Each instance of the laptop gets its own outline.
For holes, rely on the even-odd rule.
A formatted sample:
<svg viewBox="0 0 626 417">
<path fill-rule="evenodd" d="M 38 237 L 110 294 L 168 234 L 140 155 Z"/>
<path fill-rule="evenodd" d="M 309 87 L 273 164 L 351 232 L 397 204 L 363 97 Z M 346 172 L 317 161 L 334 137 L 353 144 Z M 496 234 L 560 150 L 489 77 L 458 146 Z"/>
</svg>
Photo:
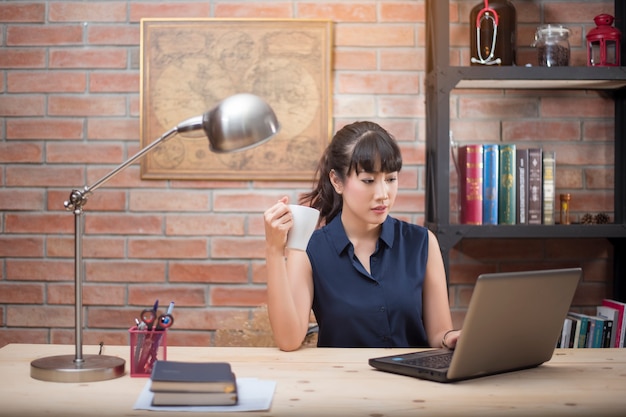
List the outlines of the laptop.
<svg viewBox="0 0 626 417">
<path fill-rule="evenodd" d="M 462 333 L 454 350 L 443 349 L 431 349 L 412 353 L 373 358 L 369 359 L 369 364 L 378 370 L 440 382 L 450 382 L 536 367 L 551 359 L 582 274 L 581 268 L 570 268 L 536 271 L 482 274 L 478 277 L 463 325 Z"/>
</svg>

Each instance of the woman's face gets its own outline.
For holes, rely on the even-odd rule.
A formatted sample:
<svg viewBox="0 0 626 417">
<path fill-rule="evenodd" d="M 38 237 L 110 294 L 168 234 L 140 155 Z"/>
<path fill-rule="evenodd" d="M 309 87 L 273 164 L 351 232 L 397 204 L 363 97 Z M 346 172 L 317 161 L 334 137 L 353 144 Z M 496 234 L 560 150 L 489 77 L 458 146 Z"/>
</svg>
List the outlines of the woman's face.
<svg viewBox="0 0 626 417">
<path fill-rule="evenodd" d="M 381 172 L 367 172 L 360 170 L 359 172 L 351 171 L 344 182 L 340 184 L 338 192 L 341 192 L 343 199 L 343 215 L 350 215 L 365 223 L 379 225 L 385 220 L 389 213 L 397 195 L 398 185 L 398 172 L 385 173 Z"/>
</svg>

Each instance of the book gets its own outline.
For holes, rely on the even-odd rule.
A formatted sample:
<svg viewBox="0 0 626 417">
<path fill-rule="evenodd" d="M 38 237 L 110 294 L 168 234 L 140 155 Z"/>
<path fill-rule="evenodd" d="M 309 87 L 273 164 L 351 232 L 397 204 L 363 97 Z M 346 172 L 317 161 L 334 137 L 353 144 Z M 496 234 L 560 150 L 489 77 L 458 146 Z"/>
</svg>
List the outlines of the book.
<svg viewBox="0 0 626 417">
<path fill-rule="evenodd" d="M 223 362 L 181 362 L 164 360 L 155 362 L 151 376 L 151 383 L 150 390 L 154 392 L 208 392 L 231 393 L 236 392 L 236 378 L 232 371 L 229 363 Z"/>
<path fill-rule="evenodd" d="M 542 207 L 543 203 L 542 190 L 543 180 L 542 175 L 542 150 L 539 148 L 528 148 L 528 155 L 528 224 L 542 224 Z"/>
<path fill-rule="evenodd" d="M 542 159 L 543 169 L 543 224 L 552 225 L 555 223 L 554 214 L 555 192 L 555 173 L 556 167 L 555 152 L 551 151 L 543 151 L 543 161 Z"/>
<path fill-rule="evenodd" d="M 573 318 L 579 322 L 578 339 L 578 344 L 574 346 L 578 348 L 583 348 L 587 347 L 587 340 L 589 329 L 589 318 L 587 315 L 579 313 L 569 312 L 568 315 Z"/>
<path fill-rule="evenodd" d="M 499 146 L 499 179 L 498 200 L 499 204 L 498 217 L 498 224 L 515 224 L 516 220 L 516 175 L 515 164 L 516 144 L 504 144 Z"/>
<path fill-rule="evenodd" d="M 617 325 L 620 313 L 617 309 L 603 305 L 601 305 L 596 307 L 596 315 L 612 322 L 610 326 L 611 328 L 611 334 L 610 339 L 608 342 L 608 346 L 605 345 L 604 347 L 615 347 L 615 342 L 617 335 L 617 328 L 614 332 L 612 327 L 617 327 Z"/>
<path fill-rule="evenodd" d="M 200 406 L 223 405 L 235 405 L 238 401 L 237 391 L 231 392 L 155 392 L 152 401 L 152 405 L 159 406 Z"/>
<path fill-rule="evenodd" d="M 602 305 L 616 309 L 619 312 L 616 324 L 614 325 L 614 329 L 616 333 L 616 338 L 614 347 L 618 347 L 620 348 L 625 347 L 624 342 L 626 335 L 626 303 L 620 302 L 610 299 L 602 299 Z"/>
<path fill-rule="evenodd" d="M 485 144 L 483 147 L 483 216 L 482 220 L 483 224 L 490 224 L 494 225 L 498 224 L 498 183 L 499 161 L 499 148 L 497 144 Z"/>
<path fill-rule="evenodd" d="M 460 223 L 478 225 L 482 224 L 483 186 L 483 145 L 465 145 L 460 147 L 458 152 L 460 189 Z"/>
<path fill-rule="evenodd" d="M 569 317 L 565 317 L 562 329 L 561 337 L 558 344 L 557 345 L 558 348 L 569 348 L 570 346 L 570 340 L 572 328 L 572 319 Z"/>
<path fill-rule="evenodd" d="M 516 220 L 517 224 L 528 224 L 528 180 L 529 176 L 528 171 L 528 149 L 517 149 L 516 152 L 516 199 Z"/>
</svg>

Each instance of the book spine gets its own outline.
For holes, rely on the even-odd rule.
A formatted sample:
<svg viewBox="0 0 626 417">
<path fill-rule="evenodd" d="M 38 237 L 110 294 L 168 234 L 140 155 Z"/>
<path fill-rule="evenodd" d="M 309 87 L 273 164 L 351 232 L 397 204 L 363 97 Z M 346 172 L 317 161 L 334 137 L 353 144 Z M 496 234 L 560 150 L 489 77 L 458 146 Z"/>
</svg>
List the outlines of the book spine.
<svg viewBox="0 0 626 417">
<path fill-rule="evenodd" d="M 517 221 L 518 224 L 528 224 L 528 149 L 517 149 L 516 153 L 517 165 L 516 163 L 517 175 L 516 177 L 517 181 L 516 203 Z"/>
<path fill-rule="evenodd" d="M 555 153 L 551 151 L 544 151 L 543 156 L 543 224 L 550 225 L 554 224 L 555 183 L 555 167 L 556 163 L 555 158 Z"/>
<path fill-rule="evenodd" d="M 528 152 L 529 161 L 528 166 L 528 224 L 542 224 L 542 204 L 543 200 L 542 195 L 542 150 L 539 148 L 530 148 Z"/>
<path fill-rule="evenodd" d="M 483 146 L 483 224 L 498 224 L 498 182 L 499 160 L 499 148 L 497 144 L 488 144 Z"/>
<path fill-rule="evenodd" d="M 499 198 L 498 224 L 515 224 L 516 220 L 516 173 L 515 164 L 516 144 L 506 144 L 499 147 Z"/>
<path fill-rule="evenodd" d="M 460 201 L 461 223 L 478 225 L 482 224 L 483 186 L 483 149 L 482 145 L 467 145 L 459 147 L 459 156 L 458 156 L 460 172 Z"/>
</svg>

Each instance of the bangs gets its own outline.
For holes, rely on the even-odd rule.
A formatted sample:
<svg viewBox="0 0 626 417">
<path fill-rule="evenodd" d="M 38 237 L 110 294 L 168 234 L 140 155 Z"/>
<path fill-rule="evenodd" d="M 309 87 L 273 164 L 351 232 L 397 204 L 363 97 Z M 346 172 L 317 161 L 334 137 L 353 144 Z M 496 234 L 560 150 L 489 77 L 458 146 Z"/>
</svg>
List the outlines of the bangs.
<svg viewBox="0 0 626 417">
<path fill-rule="evenodd" d="M 348 172 L 354 171 L 359 173 L 362 169 L 366 172 L 380 172 L 387 173 L 400 171 L 402 166 L 402 159 L 400 150 L 395 141 L 387 136 L 383 136 L 379 132 L 369 131 L 355 144 Z"/>
</svg>

